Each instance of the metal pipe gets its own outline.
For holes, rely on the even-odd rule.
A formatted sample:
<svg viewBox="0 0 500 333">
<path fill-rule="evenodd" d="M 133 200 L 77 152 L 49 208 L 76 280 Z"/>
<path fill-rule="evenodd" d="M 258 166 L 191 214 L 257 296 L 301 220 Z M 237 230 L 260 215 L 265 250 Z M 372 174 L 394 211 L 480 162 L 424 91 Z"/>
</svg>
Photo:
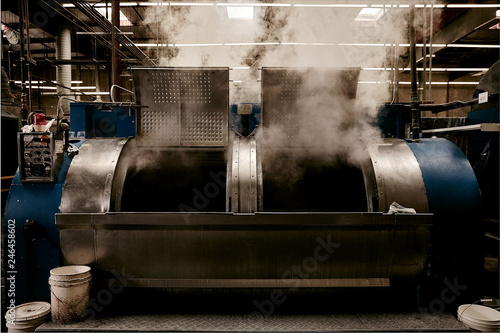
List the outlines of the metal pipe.
<svg viewBox="0 0 500 333">
<path fill-rule="evenodd" d="M 25 2 L 25 17 L 27 17 L 26 32 L 26 36 L 27 36 L 26 40 L 27 50 L 27 59 L 30 60 L 31 58 L 30 37 L 30 23 L 29 18 L 30 20 L 28 3 Z M 33 113 L 32 92 L 32 72 L 30 64 L 30 61 L 27 62 L 28 80 L 28 95 L 29 111 Z"/>
<path fill-rule="evenodd" d="M 108 40 L 104 38 L 104 36 L 96 33 L 91 27 L 86 24 L 77 16 L 64 7 L 58 6 L 58 8 L 52 5 L 50 1 L 44 0 L 39 0 L 43 2 L 42 3 L 55 12 L 59 13 L 59 14 L 70 22 L 76 27 L 80 29 L 90 33 L 95 42 L 98 42 L 105 47 L 111 49 L 112 46 Z M 129 57 L 121 52 L 120 51 L 120 55 L 125 58 Z"/>
<path fill-rule="evenodd" d="M 66 23 L 62 23 L 58 33 L 56 37 L 56 60 L 71 60 L 71 32 L 70 27 Z M 58 84 L 57 89 L 57 93 L 59 97 L 67 95 L 71 92 L 67 87 L 71 87 L 71 65 L 58 65 L 56 68 L 56 80 Z M 61 108 L 63 112 L 63 116 L 65 115 L 69 115 L 70 110 L 69 105 L 69 100 L 65 99 L 60 101 Z"/>
<path fill-rule="evenodd" d="M 421 105 L 420 108 L 421 111 L 430 111 L 435 114 L 440 112 L 447 111 L 464 107 L 478 104 L 479 100 L 478 98 L 475 98 L 470 100 L 464 101 L 456 101 L 440 104 L 429 104 Z"/>
<path fill-rule="evenodd" d="M 114 88 L 118 88 L 125 91 L 129 93 L 133 96 L 135 101 L 135 93 L 132 91 L 124 88 L 118 85 L 112 85 L 110 89 L 110 94 L 111 102 L 117 102 L 114 98 Z"/>
<path fill-rule="evenodd" d="M 421 100 L 426 100 L 426 79 L 427 73 L 426 75 L 427 54 L 427 47 L 426 43 L 427 31 L 427 10 L 425 5 L 427 1 L 424 1 L 423 16 L 424 16 L 423 37 L 422 59 L 423 63 L 423 79 L 421 84 L 422 88 L 422 91 Z"/>
<path fill-rule="evenodd" d="M 120 49 L 120 43 L 116 39 L 116 34 L 117 30 L 120 31 L 120 21 L 119 17 L 120 11 L 120 0 L 112 0 L 112 22 L 113 26 L 112 31 L 112 46 L 113 44 L 112 53 L 112 85 L 120 85 L 120 63 L 121 59 L 119 55 L 116 51 Z M 116 91 L 114 96 L 112 96 L 114 101 L 120 101 L 120 92 Z"/>
<path fill-rule="evenodd" d="M 24 0 L 18 0 L 19 18 L 20 40 L 20 54 L 21 52 L 20 61 L 20 65 L 21 87 L 21 94 L 20 98 L 21 104 L 21 117 L 22 125 L 27 125 L 27 120 L 28 112 L 26 109 L 26 93 L 25 70 L 25 61 L 26 63 L 25 53 L 24 40 L 25 42 L 24 27 L 25 22 L 24 17 Z"/>
<path fill-rule="evenodd" d="M 134 56 L 141 60 L 145 66 L 156 66 L 156 64 L 125 35 L 121 34 L 121 31 L 117 28 L 102 15 L 94 9 L 92 5 L 85 1 L 79 0 L 71 0 L 72 3 L 83 13 L 91 19 L 107 32 L 110 33 L 116 29 L 117 34 L 115 36 L 116 41 L 122 45 L 126 49 L 131 52 Z M 112 44 L 111 47 L 115 47 Z"/>
<path fill-rule="evenodd" d="M 431 1 L 430 22 L 429 44 L 429 52 L 430 56 L 429 63 L 429 78 L 428 99 L 432 100 L 431 94 L 432 88 L 432 72 L 433 54 L 432 50 L 433 34 L 433 17 L 434 1 Z"/>
<path fill-rule="evenodd" d="M 416 43 L 415 38 L 414 15 L 414 9 L 415 7 L 413 3 L 410 7 L 409 23 L 410 51 L 410 60 L 411 70 L 410 74 L 411 88 L 411 97 L 410 104 L 412 119 L 412 141 L 417 142 L 419 141 L 420 129 L 420 114 L 418 100 L 417 88 L 416 65 Z"/>
</svg>

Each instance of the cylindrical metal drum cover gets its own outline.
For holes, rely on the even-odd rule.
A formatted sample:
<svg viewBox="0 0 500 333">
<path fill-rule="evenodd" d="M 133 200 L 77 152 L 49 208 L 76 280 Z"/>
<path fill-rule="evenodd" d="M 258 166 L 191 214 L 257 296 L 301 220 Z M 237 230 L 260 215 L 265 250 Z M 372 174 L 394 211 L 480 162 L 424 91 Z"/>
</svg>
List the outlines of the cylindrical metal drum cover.
<svg viewBox="0 0 500 333">
<path fill-rule="evenodd" d="M 377 186 L 378 204 L 378 211 L 384 212 L 388 211 L 390 206 L 394 201 L 406 207 L 413 208 L 419 213 L 425 213 L 429 211 L 425 186 L 419 163 L 405 141 L 398 139 L 385 139 L 383 143 L 368 146 L 368 150 L 373 166 L 375 181 Z"/>
</svg>

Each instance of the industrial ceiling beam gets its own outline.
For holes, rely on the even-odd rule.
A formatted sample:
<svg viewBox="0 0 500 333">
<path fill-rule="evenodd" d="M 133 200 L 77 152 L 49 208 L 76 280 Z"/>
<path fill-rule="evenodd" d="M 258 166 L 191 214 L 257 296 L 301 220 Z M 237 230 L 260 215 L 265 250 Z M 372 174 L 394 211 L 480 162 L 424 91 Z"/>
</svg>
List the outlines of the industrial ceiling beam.
<svg viewBox="0 0 500 333">
<path fill-rule="evenodd" d="M 433 43 L 440 44 L 451 44 L 456 42 L 482 27 L 484 23 L 496 17 L 496 8 L 484 8 L 480 9 L 472 9 L 466 12 L 451 23 L 442 28 L 433 35 Z M 432 47 L 433 52 L 436 52 L 446 47 Z"/>
<path fill-rule="evenodd" d="M 102 28 L 105 32 L 114 32 L 116 41 L 119 43 L 133 55 L 142 61 L 145 66 L 156 66 L 156 64 L 125 35 L 121 34 L 121 31 L 101 14 L 89 3 L 85 1 L 79 0 L 70 0 L 78 9 Z"/>
</svg>

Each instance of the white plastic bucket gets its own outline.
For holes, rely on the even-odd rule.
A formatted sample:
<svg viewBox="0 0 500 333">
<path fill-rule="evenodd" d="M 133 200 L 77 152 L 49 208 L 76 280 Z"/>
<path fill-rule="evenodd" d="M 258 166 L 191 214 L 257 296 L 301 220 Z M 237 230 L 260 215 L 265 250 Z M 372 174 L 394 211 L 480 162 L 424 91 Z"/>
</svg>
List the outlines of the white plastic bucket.
<svg viewBox="0 0 500 333">
<path fill-rule="evenodd" d="M 50 320 L 51 306 L 48 302 L 32 302 L 20 305 L 8 311 L 5 316 L 7 329 L 9 333 L 29 332 L 34 332 L 37 327 Z"/>
<path fill-rule="evenodd" d="M 62 324 L 72 322 L 81 321 L 85 319 L 87 312 L 91 279 L 90 267 L 76 265 L 74 266 L 66 266 L 55 268 L 50 271 L 49 286 L 51 290 L 51 310 L 53 322 Z"/>
</svg>

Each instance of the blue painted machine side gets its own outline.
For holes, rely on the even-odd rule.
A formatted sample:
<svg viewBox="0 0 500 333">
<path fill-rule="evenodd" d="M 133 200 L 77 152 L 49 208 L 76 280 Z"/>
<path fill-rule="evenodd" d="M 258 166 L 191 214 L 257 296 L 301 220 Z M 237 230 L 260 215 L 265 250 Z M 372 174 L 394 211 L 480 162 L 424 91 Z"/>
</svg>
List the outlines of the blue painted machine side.
<svg viewBox="0 0 500 333">
<path fill-rule="evenodd" d="M 15 276 L 15 297 L 7 295 L 9 299 L 14 299 L 17 305 L 31 301 L 50 301 L 50 293 L 48 282 L 51 269 L 59 266 L 59 231 L 55 224 L 55 215 L 59 209 L 65 179 L 72 159 L 65 154 L 57 179 L 55 183 L 43 183 L 25 184 L 21 183 L 17 172 L 12 183 L 6 205 L 4 217 L 5 270 L 7 277 Z M 37 233 L 35 239 L 26 239 L 26 235 L 23 230 L 26 220 L 35 220 L 44 232 Z M 9 235 L 9 225 L 14 226 L 15 233 L 15 254 L 11 257 L 7 256 L 10 254 L 8 245 Z M 74 145 L 78 147 L 84 142 L 80 141 Z M 12 258 L 15 261 L 7 261 Z"/>
<path fill-rule="evenodd" d="M 136 119 L 135 112 L 125 105 L 115 104 L 83 103 L 71 103 L 70 108 L 70 114 L 71 120 L 70 125 L 70 129 L 72 136 L 88 138 L 97 137 L 124 137 L 135 136 L 136 130 L 135 125 Z"/>
<path fill-rule="evenodd" d="M 420 165 L 428 199 L 430 212 L 441 215 L 452 215 L 456 216 L 464 214 L 473 214 L 481 212 L 482 201 L 478 183 L 473 170 L 469 162 L 463 153 L 458 147 L 448 140 L 439 138 L 440 139 L 424 139 L 419 143 L 408 143 L 416 158 Z"/>
</svg>

